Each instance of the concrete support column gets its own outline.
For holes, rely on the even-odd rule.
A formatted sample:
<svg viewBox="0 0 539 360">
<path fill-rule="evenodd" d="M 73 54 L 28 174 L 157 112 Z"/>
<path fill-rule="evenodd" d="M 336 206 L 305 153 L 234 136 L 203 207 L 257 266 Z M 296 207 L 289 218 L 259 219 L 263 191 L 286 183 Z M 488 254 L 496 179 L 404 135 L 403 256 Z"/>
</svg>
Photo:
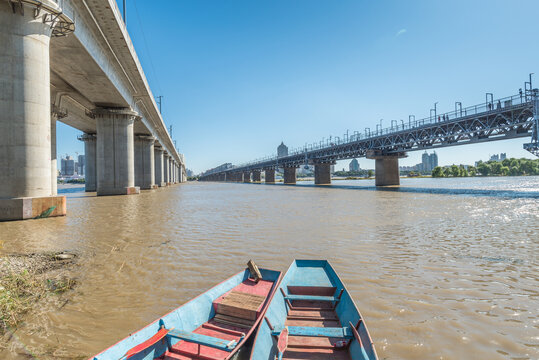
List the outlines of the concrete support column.
<svg viewBox="0 0 539 360">
<path fill-rule="evenodd" d="M 261 172 L 260 170 L 256 170 L 252 172 L 252 178 L 253 182 L 261 183 Z"/>
<path fill-rule="evenodd" d="M 284 167 L 284 184 L 296 184 L 296 166 L 290 166 L 288 167 Z"/>
<path fill-rule="evenodd" d="M 151 136 L 141 135 L 135 137 L 135 186 L 137 186 L 141 189 L 153 189 L 155 185 L 155 161 L 154 148 L 155 138 Z"/>
<path fill-rule="evenodd" d="M 50 216 L 61 216 L 66 215 L 65 196 L 53 196 L 56 190 L 52 188 L 51 117 L 49 46 L 54 24 L 44 20 L 45 15 L 50 16 L 44 8 L 41 12 L 41 16 L 35 17 L 36 5 L 19 2 L 10 2 L 2 1 L 0 7 L 0 220 L 16 220 L 32 218 L 46 213 Z M 56 4 L 46 0 L 46 4 L 56 8 Z"/>
<path fill-rule="evenodd" d="M 250 183 L 251 181 L 251 174 L 248 170 L 248 172 L 244 172 L 243 175 L 243 182 L 246 183 Z"/>
<path fill-rule="evenodd" d="M 331 183 L 331 163 L 315 163 L 314 168 L 315 166 L 314 174 L 315 180 L 315 184 L 318 185 L 330 185 Z"/>
<path fill-rule="evenodd" d="M 155 184 L 160 187 L 162 187 L 166 185 L 164 181 L 164 170 L 163 166 L 164 162 L 163 149 L 161 148 L 156 148 L 155 146 L 154 151 L 154 164 L 155 168 L 154 172 L 155 176 Z"/>
<path fill-rule="evenodd" d="M 265 183 L 275 183 L 275 169 L 265 169 Z"/>
<path fill-rule="evenodd" d="M 406 157 L 406 153 L 399 153 L 388 155 L 375 151 L 371 151 L 367 153 L 367 158 L 375 160 L 375 186 L 383 186 L 400 185 L 400 176 L 398 163 L 398 159 L 401 158 Z"/>
<path fill-rule="evenodd" d="M 169 166 L 170 158 L 169 154 L 165 151 L 164 156 L 164 161 L 163 165 L 164 171 L 163 175 L 164 175 L 163 181 L 164 181 L 166 186 L 170 185 L 170 170 Z"/>
<path fill-rule="evenodd" d="M 96 160 L 97 156 L 96 151 L 96 134 L 85 134 L 78 138 L 85 143 L 85 161 L 84 165 L 85 183 L 85 192 L 95 192 L 97 189 L 97 169 Z"/>
<path fill-rule="evenodd" d="M 124 195 L 137 194 L 141 191 L 135 184 L 134 138 L 133 128 L 135 120 L 139 118 L 136 112 L 129 109 L 113 109 L 99 108 L 94 110 L 97 124 L 97 142 L 96 146 L 97 158 L 97 195 Z"/>
<path fill-rule="evenodd" d="M 57 161 L 57 144 L 56 140 L 57 124 L 58 115 L 53 112 L 51 115 L 51 137 L 50 135 L 51 143 L 51 195 L 57 195 L 57 176 L 58 172 Z"/>
<path fill-rule="evenodd" d="M 381 186 L 400 185 L 400 179 L 398 161 L 398 157 L 388 157 L 384 158 L 379 158 L 375 159 L 375 186 Z"/>
</svg>

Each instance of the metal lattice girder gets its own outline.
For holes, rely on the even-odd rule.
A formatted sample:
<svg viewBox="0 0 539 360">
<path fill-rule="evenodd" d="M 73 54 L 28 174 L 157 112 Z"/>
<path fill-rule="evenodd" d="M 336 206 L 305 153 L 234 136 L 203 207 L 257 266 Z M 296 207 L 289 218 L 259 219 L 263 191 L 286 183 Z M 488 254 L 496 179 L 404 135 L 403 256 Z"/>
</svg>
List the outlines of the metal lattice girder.
<svg viewBox="0 0 539 360">
<path fill-rule="evenodd" d="M 338 160 L 362 157 L 367 157 L 367 152 L 374 151 L 378 154 L 397 155 L 410 151 L 428 149 L 515 138 L 531 136 L 539 119 L 534 119 L 534 101 L 530 98 L 515 105 L 511 103 L 498 107 L 482 105 L 482 111 L 469 115 L 459 116 L 452 119 L 436 122 L 436 118 L 432 121 L 397 131 L 391 132 L 387 131 L 385 134 L 305 151 L 282 157 L 276 157 L 235 167 L 233 171 L 250 171 L 259 169 L 298 166 L 308 163 L 333 162 Z M 537 155 L 539 151 L 538 141 L 532 139 L 532 143 L 526 149 Z"/>
</svg>

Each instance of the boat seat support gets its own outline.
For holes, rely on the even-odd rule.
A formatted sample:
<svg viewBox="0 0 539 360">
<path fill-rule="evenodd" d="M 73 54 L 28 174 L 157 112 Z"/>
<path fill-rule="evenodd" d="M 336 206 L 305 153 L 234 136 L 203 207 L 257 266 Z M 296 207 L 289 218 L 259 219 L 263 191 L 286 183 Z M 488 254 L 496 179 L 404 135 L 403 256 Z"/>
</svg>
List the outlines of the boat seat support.
<svg viewBox="0 0 539 360">
<path fill-rule="evenodd" d="M 205 335 L 179 330 L 172 330 L 168 332 L 167 336 L 177 338 L 185 341 L 194 343 L 226 351 L 231 351 L 237 346 L 238 342 L 235 340 L 226 340 Z"/>
<path fill-rule="evenodd" d="M 350 327 L 311 327 L 291 326 L 287 326 L 289 336 L 321 337 L 340 338 L 351 339 L 355 337 Z M 272 335 L 279 336 L 283 329 L 284 328 L 276 328 L 272 331 Z"/>
</svg>

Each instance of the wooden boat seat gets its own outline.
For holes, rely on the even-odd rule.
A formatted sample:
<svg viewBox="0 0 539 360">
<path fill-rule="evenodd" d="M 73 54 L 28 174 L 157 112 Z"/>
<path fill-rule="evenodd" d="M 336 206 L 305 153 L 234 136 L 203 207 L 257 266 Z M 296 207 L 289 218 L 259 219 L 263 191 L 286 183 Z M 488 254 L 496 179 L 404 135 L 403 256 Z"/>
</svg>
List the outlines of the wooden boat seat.
<svg viewBox="0 0 539 360">
<path fill-rule="evenodd" d="M 291 326 L 287 326 L 289 336 L 323 337 L 336 338 L 352 339 L 354 336 L 352 329 L 349 327 L 313 327 Z M 279 336 L 283 330 L 283 328 L 276 328 L 272 331 L 272 335 Z"/>
<path fill-rule="evenodd" d="M 205 335 L 188 332 L 180 330 L 170 330 L 166 336 L 177 338 L 186 341 L 226 351 L 232 351 L 237 345 L 239 341 L 233 340 L 225 340 Z"/>
<path fill-rule="evenodd" d="M 265 296 L 236 291 L 233 290 L 223 298 L 220 302 L 216 304 L 216 313 L 214 320 L 227 324 L 242 327 L 251 327 L 255 323 L 261 308 L 266 298 Z"/>
</svg>

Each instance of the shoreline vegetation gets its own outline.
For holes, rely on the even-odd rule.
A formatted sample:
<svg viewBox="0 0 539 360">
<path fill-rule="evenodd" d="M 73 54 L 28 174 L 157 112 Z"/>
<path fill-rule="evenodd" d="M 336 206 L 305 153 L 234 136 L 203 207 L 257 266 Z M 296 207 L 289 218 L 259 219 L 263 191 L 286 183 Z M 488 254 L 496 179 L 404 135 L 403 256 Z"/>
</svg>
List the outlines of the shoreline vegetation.
<svg viewBox="0 0 539 360">
<path fill-rule="evenodd" d="M 522 176 L 539 175 L 539 159 L 530 159 L 522 158 L 518 159 L 514 158 L 508 158 L 501 161 L 492 160 L 485 162 L 480 161 L 475 164 L 478 166 L 453 165 L 445 167 L 435 167 L 432 172 L 432 178 L 453 177 L 465 177 L 488 176 Z"/>
<path fill-rule="evenodd" d="M 24 322 L 25 317 L 32 312 L 37 310 L 41 303 L 53 301 L 58 308 L 63 308 L 70 299 L 65 295 L 77 285 L 77 279 L 71 276 L 71 271 L 76 263 L 76 254 L 64 252 L 49 252 L 47 253 L 13 254 L 0 254 L 0 350 L 5 349 L 13 335 Z"/>
</svg>

